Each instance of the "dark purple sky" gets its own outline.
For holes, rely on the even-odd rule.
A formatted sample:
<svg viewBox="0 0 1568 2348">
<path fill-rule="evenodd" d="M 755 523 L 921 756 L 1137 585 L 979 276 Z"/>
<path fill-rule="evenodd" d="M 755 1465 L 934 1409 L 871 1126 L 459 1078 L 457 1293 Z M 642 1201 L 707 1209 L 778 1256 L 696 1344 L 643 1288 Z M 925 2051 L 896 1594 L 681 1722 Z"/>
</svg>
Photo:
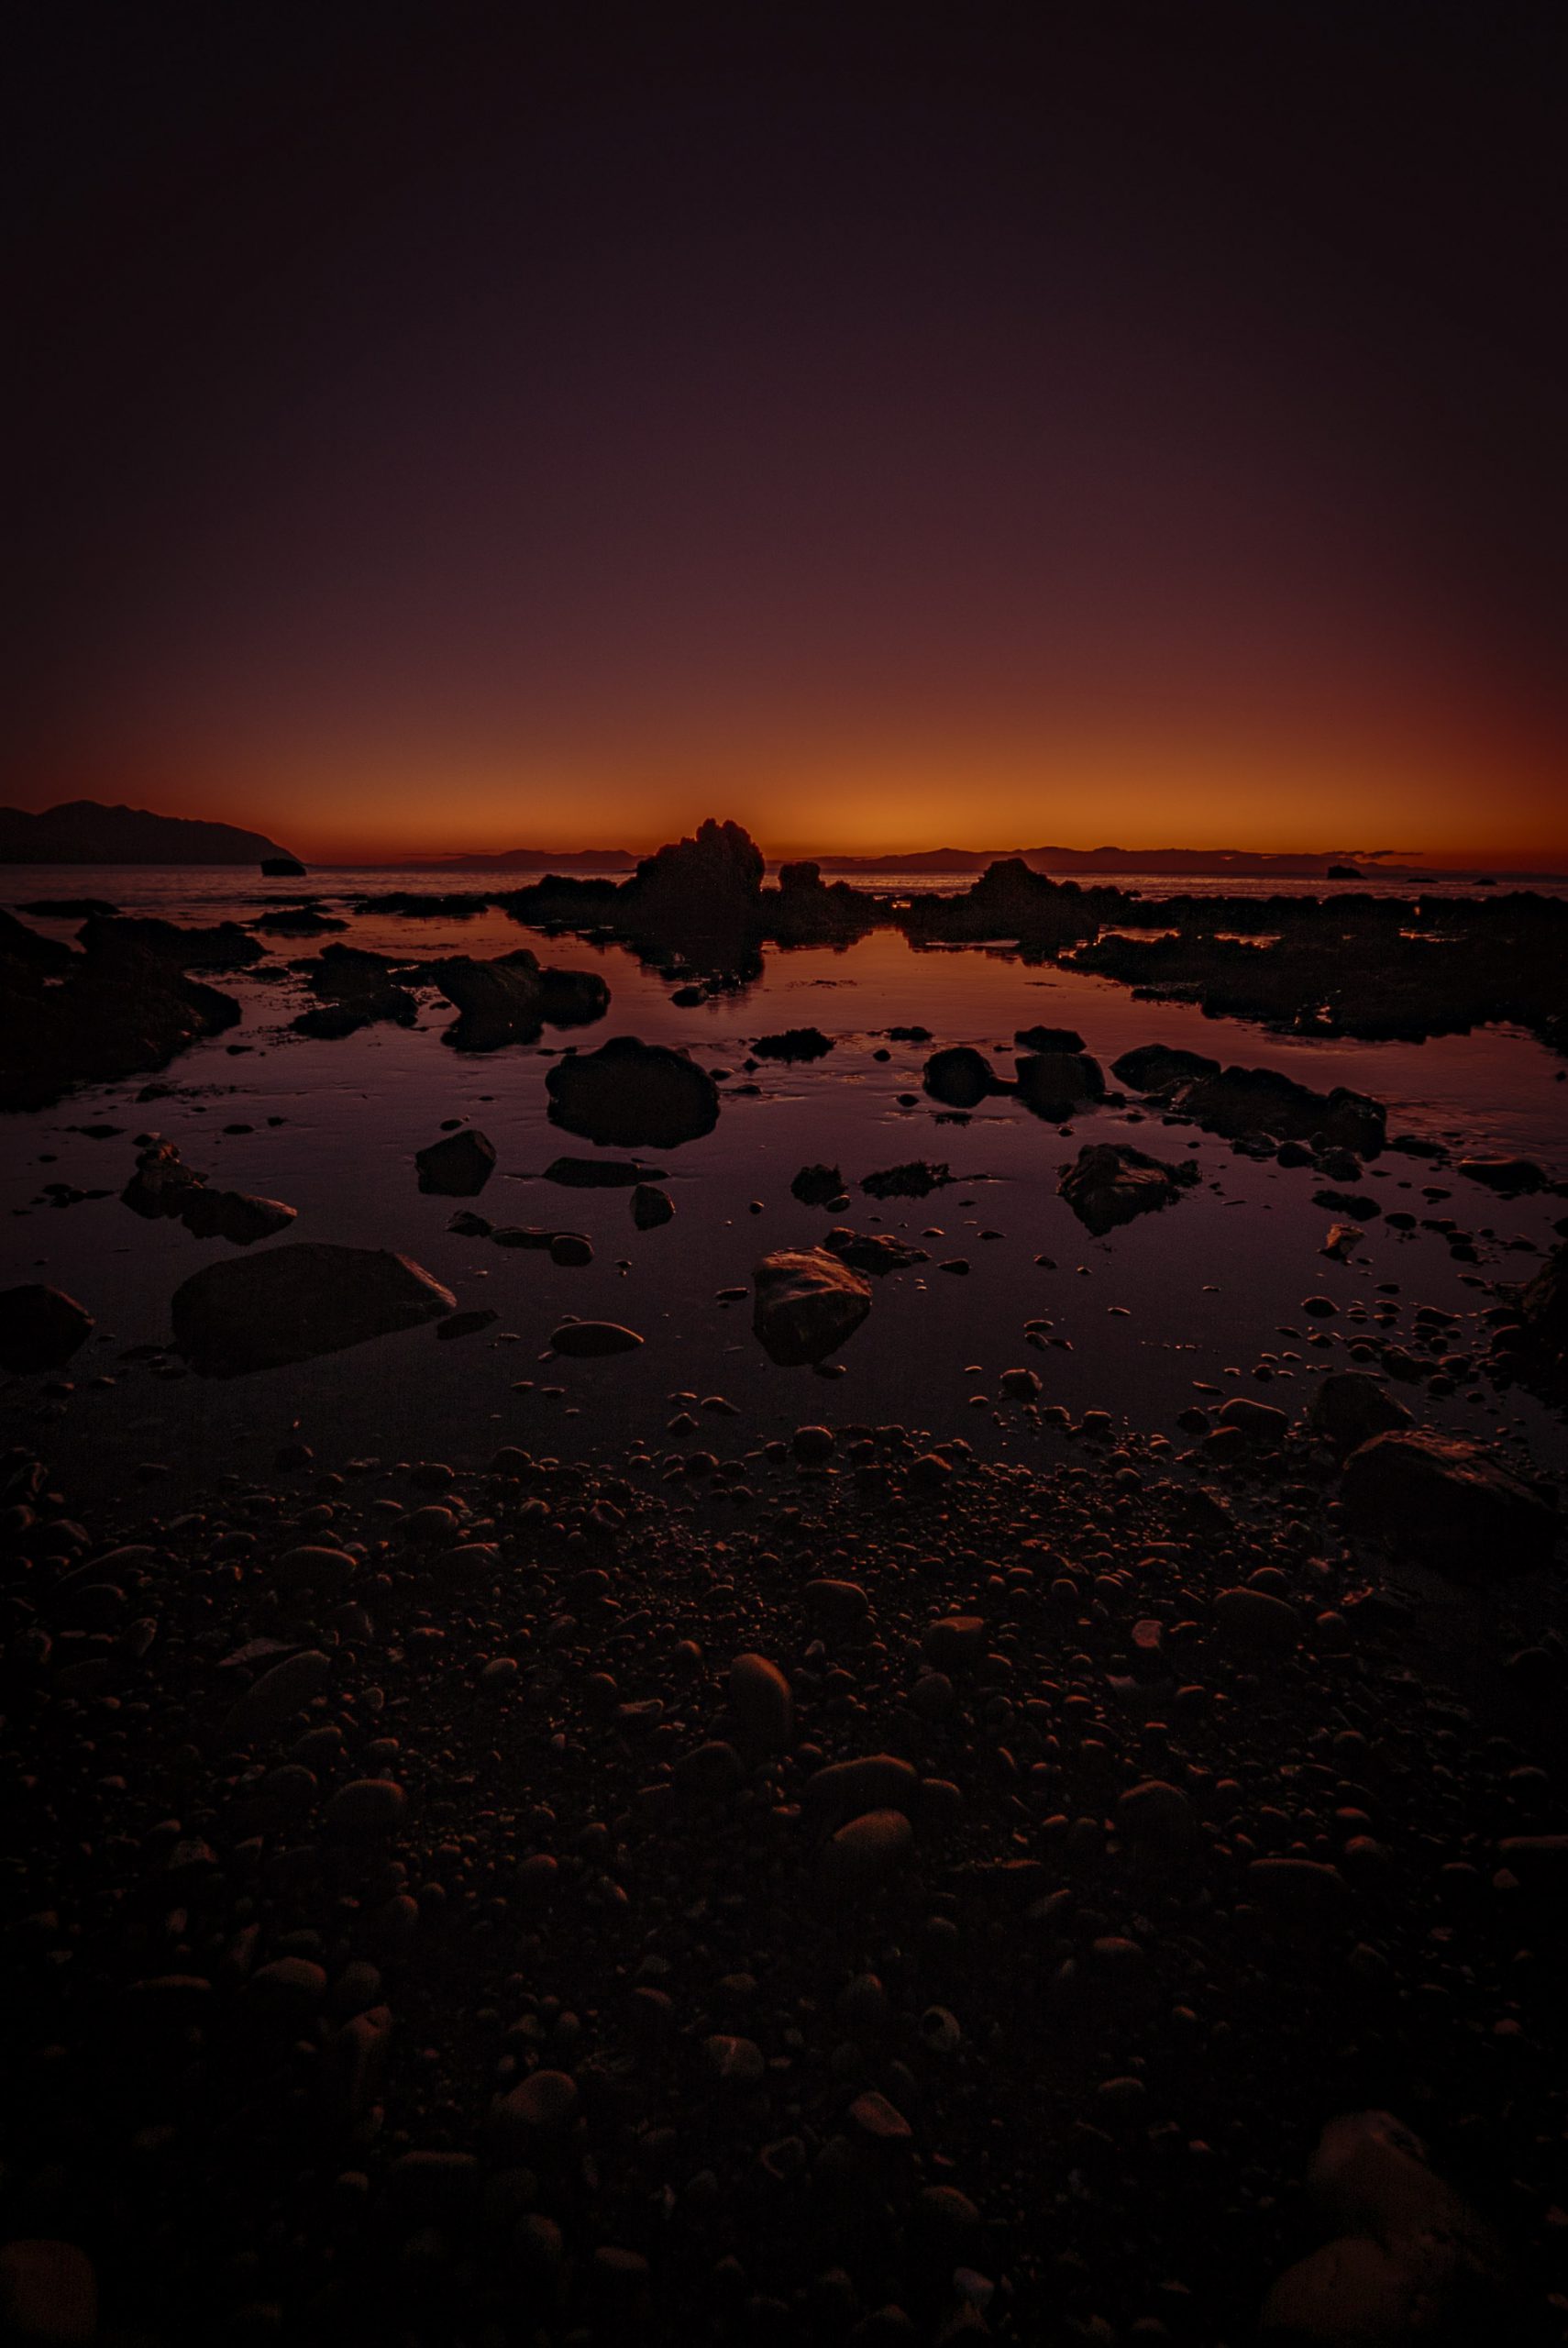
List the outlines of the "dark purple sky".
<svg viewBox="0 0 1568 2348">
<path fill-rule="evenodd" d="M 19 742 L 5 796 L 30 805 L 81 792 L 254 821 L 315 852 L 653 840 L 708 812 L 737 814 L 775 848 L 1008 840 L 1411 847 L 1430 856 L 1562 854 L 1565 459 L 1565 13 L 1559 8 L 1401 6 L 815 7 L 671 11 L 267 8 L 35 11 L 9 146 L 23 412 L 12 438 L 23 596 L 6 651 Z"/>
</svg>

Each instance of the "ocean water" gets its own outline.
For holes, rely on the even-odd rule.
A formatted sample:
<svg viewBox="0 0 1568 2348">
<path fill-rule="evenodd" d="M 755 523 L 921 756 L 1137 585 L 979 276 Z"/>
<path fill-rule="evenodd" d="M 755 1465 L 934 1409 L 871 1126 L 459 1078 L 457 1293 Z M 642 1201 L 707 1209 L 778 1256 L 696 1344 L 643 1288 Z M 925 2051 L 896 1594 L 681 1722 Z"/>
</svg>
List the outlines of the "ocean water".
<svg viewBox="0 0 1568 2348">
<path fill-rule="evenodd" d="M 999 1398 L 999 1373 L 1023 1364 L 1075 1420 L 1091 1407 L 1184 1445 L 1176 1413 L 1239 1391 L 1301 1410 L 1323 1369 L 1348 1366 L 1388 1310 L 1386 1336 L 1408 1338 L 1415 1306 L 1430 1303 L 1458 1314 L 1452 1352 L 1470 1357 L 1495 1285 L 1532 1272 L 1565 1202 L 1551 1195 L 1504 1202 L 1454 1170 L 1388 1152 L 1359 1185 L 1388 1209 L 1452 1221 L 1474 1238 L 1479 1262 L 1455 1262 L 1441 1230 L 1397 1234 L 1379 1216 L 1349 1265 L 1320 1254 L 1333 1213 L 1312 1202 L 1320 1177 L 1239 1157 L 1225 1142 L 1122 1104 L 1077 1116 L 1066 1134 L 1003 1098 L 956 1122 L 920 1094 L 922 1060 L 940 1045 L 977 1044 L 1010 1074 L 1014 1029 L 1039 1023 L 1077 1027 L 1101 1062 L 1157 1040 L 1375 1094 L 1389 1105 L 1390 1131 L 1426 1135 L 1462 1153 L 1524 1153 L 1568 1174 L 1568 1090 L 1562 1063 L 1526 1035 L 1499 1028 L 1415 1045 L 1283 1038 L 991 949 L 917 949 L 891 932 L 844 947 L 771 952 L 755 986 L 688 1010 L 625 950 L 540 937 L 492 911 L 470 920 L 354 919 L 345 939 L 396 955 L 494 954 L 531 943 L 547 961 L 603 975 L 612 1003 L 598 1025 L 485 1056 L 458 1055 L 442 1041 L 452 1009 L 427 996 L 415 1029 L 374 1028 L 337 1044 L 293 1036 L 287 1022 L 312 999 L 289 967 L 313 942 L 274 941 L 263 964 L 215 980 L 243 1003 L 243 1024 L 163 1070 L 166 1095 L 138 1102 L 144 1080 L 91 1090 L 4 1124 L 2 1283 L 47 1279 L 82 1299 L 99 1324 L 56 1394 L 13 1385 L 6 1403 L 14 1439 L 41 1414 L 61 1470 L 114 1491 L 149 1479 L 195 1495 L 218 1469 L 260 1479 L 280 1443 L 303 1437 L 328 1466 L 348 1458 L 482 1460 L 503 1440 L 572 1457 L 635 1437 L 663 1451 L 671 1417 L 692 1406 L 721 1458 L 822 1417 L 934 1431 L 1021 1459 L 1058 1451 L 1066 1437 Z M 480 1335 L 446 1344 L 427 1328 L 251 1379 L 214 1382 L 132 1355 L 168 1337 L 168 1299 L 183 1278 L 230 1248 L 136 1216 L 119 1202 L 141 1135 L 167 1135 L 212 1182 L 282 1199 L 300 1211 L 288 1237 L 400 1249 L 497 1323 Z M 552 1157 L 591 1148 L 548 1123 L 544 1079 L 554 1054 L 625 1034 L 685 1047 L 724 1079 L 717 1129 L 653 1162 L 677 1206 L 673 1224 L 637 1234 L 624 1191 L 572 1191 L 539 1179 Z M 771 1365 L 750 1332 L 750 1272 L 768 1248 L 812 1244 L 836 1221 L 925 1247 L 929 1262 L 875 1282 L 873 1311 L 830 1377 Z M 322 873 L 290 887 L 239 871 L 80 869 L 12 871 L 5 901 L 91 895 L 179 920 L 251 919 L 262 904 L 401 885 L 387 871 Z M 1173 1209 L 1092 1239 L 1056 1194 L 1059 1171 L 1083 1143 L 1102 1138 L 1198 1161 L 1201 1181 Z M 1400 1387 L 1423 1416 L 1568 1466 L 1561 1421 L 1461 1371 L 1447 1396 Z M 478 1124 L 497 1146 L 499 1166 L 482 1196 L 467 1203 L 419 1193 L 413 1157 L 450 1118 Z M 595 1256 L 582 1269 L 449 1233 L 459 1203 L 492 1219 L 586 1233 Z M 548 1335 L 566 1313 L 626 1322 L 646 1340 L 639 1353 L 585 1364 L 549 1356 Z M 959 1180 L 924 1201 L 875 1202 L 855 1187 L 867 1171 L 917 1157 L 947 1163 Z M 811 1066 L 745 1065 L 752 1040 L 769 1030 L 811 1024 L 834 1038 L 833 1051 Z M 842 1168 L 853 1204 L 836 1216 L 798 1204 L 788 1187 L 799 1167 L 821 1160 Z M 44 1194 L 51 1180 L 108 1193 L 60 1210 Z M 886 1029 L 919 1023 L 934 1044 L 890 1044 Z M 1300 1309 L 1320 1295 L 1338 1308 L 1323 1322 Z"/>
</svg>

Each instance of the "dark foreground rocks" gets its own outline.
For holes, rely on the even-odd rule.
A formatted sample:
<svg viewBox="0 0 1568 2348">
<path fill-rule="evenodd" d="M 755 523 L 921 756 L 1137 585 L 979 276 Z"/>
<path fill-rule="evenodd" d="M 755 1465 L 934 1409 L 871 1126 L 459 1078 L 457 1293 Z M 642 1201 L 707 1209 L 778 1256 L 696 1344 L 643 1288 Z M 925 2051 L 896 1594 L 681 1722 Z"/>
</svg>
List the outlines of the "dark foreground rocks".
<svg viewBox="0 0 1568 2348">
<path fill-rule="evenodd" d="M 46 1284 L 28 1283 L 0 1291 L 0 1367 L 12 1374 L 47 1371 L 63 1367 L 81 1347 L 95 1325 L 93 1314 L 63 1291 Z"/>
<path fill-rule="evenodd" d="M 719 1090 L 712 1078 L 684 1053 L 665 1046 L 649 1046 L 635 1037 L 613 1037 L 593 1053 L 568 1055 L 548 1071 L 546 1080 L 551 1121 L 568 1131 L 607 1146 L 672 1148 L 712 1131 L 719 1117 Z"/>
<path fill-rule="evenodd" d="M 772 1360 L 788 1368 L 819 1362 L 839 1349 L 870 1312 L 871 1290 L 868 1281 L 840 1256 L 826 1249 L 778 1250 L 763 1258 L 754 1269 L 754 1332 Z"/>
<path fill-rule="evenodd" d="M 1474 1443 L 1423 1429 L 1401 1429 L 1375 1435 L 1352 1454 L 1346 1464 L 1342 1501 L 1352 1529 L 1382 1539 L 1393 1549 L 1448 1571 L 1504 1575 L 1547 1564 L 1560 1527 L 1556 1504 L 1509 1468 Z"/>
<path fill-rule="evenodd" d="M 1080 1221 L 1097 1237 L 1144 1213 L 1157 1211 L 1174 1203 L 1199 1179 L 1196 1160 L 1174 1164 L 1123 1144 L 1085 1145 L 1075 1160 L 1062 1169 L 1058 1189 Z"/>
<path fill-rule="evenodd" d="M 1320 1140 L 1366 1157 L 1380 1152 L 1386 1140 L 1386 1118 L 1382 1103 L 1342 1087 L 1320 1094 L 1275 1069 L 1232 1067 L 1194 1079 L 1175 1093 L 1175 1105 L 1208 1130 L 1233 1139 L 1260 1132 L 1278 1140 Z"/>
<path fill-rule="evenodd" d="M 600 1457 L 501 1449 L 376 1465 L 300 1445 L 180 1501 L 94 1504 L 40 1459 L 11 1456 L 0 1505 L 27 1548 L 7 1586 L 4 2129 L 6 2306 L 111 2342 L 495 2343 L 1039 2343 L 1404 2341 L 1559 2341 L 1565 1790 L 1527 1714 L 1462 1699 L 1388 1608 L 1306 1441 L 1221 1476 L 1114 1430 L 988 1464 L 958 1435 L 818 1419 L 778 1439 L 718 1419 Z"/>
<path fill-rule="evenodd" d="M 425 1146 L 414 1153 L 421 1192 L 458 1197 L 471 1197 L 480 1193 L 494 1169 L 498 1158 L 495 1147 L 487 1135 L 475 1128 L 464 1128 Z"/>
<path fill-rule="evenodd" d="M 248 1246 L 283 1231 L 296 1219 L 297 1210 L 282 1202 L 229 1189 L 209 1187 L 206 1176 L 185 1165 L 176 1146 L 167 1140 L 149 1143 L 138 1153 L 135 1172 L 121 1193 L 122 1202 L 146 1219 L 176 1218 L 196 1238 L 222 1237 L 236 1245 Z"/>
<path fill-rule="evenodd" d="M 89 923 L 92 943 L 77 953 L 38 936 L 6 916 L 0 923 L 0 1111 L 37 1108 L 55 1102 L 80 1084 L 108 1082 L 161 1069 L 191 1046 L 237 1024 L 241 1015 L 238 1002 L 184 972 L 178 959 L 125 937 L 138 924 Z"/>
<path fill-rule="evenodd" d="M 414 980 L 429 982 L 458 1008 L 458 1017 L 444 1032 L 443 1040 L 457 1051 L 480 1053 L 538 1041 L 545 1025 L 572 1026 L 592 1023 L 604 1015 L 611 999 L 608 985 L 599 975 L 543 967 L 532 950 L 522 948 L 488 961 L 462 956 L 442 958 L 409 974 Z"/>
<path fill-rule="evenodd" d="M 284 1245 L 247 1258 L 228 1258 L 208 1266 L 183 1282 L 171 1299 L 171 1314 L 176 1349 L 199 1373 L 228 1378 L 302 1361 L 442 1318 L 454 1309 L 455 1297 L 410 1259 L 388 1251 L 315 1243 Z"/>
</svg>

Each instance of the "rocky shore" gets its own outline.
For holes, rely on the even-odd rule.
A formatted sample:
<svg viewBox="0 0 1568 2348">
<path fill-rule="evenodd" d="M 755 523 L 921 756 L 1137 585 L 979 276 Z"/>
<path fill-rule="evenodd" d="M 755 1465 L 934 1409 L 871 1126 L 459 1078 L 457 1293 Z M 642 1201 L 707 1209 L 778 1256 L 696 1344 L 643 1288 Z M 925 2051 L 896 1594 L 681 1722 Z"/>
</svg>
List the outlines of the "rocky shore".
<svg viewBox="0 0 1568 2348">
<path fill-rule="evenodd" d="M 1240 1399 L 1187 1445 L 1016 1402 L 1066 1448 L 1005 1464 L 920 1428 L 814 1423 L 765 1445 L 691 1396 L 625 1457 L 375 1462 L 291 1444 L 259 1486 L 229 1475 L 172 1519 L 136 1502 L 80 1507 L 22 1452 L 6 1462 L 7 1997 L 6 2289 L 41 2292 L 58 2324 L 17 2337 L 112 2341 L 1248 2341 L 1309 2340 L 1561 2338 L 1562 1947 L 1568 1820 L 1560 1769 L 1568 1655 L 1535 1635 L 1552 1523 L 1547 1500 L 1480 1501 L 1474 1540 L 1446 1579 L 1408 1556 L 1342 1465 L 1357 1423 L 1343 1382 L 1309 1424 Z M 1431 2150 L 1364 2122 L 1348 2200 L 1326 2122 L 1389 2110 Z M 1434 2316 L 1373 2332 L 1390 2289 Z M 1533 1543 L 1507 1506 L 1541 1512 Z"/>
</svg>

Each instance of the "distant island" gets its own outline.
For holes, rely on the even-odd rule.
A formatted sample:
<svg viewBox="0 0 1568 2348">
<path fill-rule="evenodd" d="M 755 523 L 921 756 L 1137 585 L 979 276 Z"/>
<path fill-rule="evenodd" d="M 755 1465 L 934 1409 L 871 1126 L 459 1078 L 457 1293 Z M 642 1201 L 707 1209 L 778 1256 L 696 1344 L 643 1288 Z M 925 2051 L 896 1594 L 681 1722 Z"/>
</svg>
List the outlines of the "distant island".
<svg viewBox="0 0 1568 2348">
<path fill-rule="evenodd" d="M 0 863 L 36 865 L 259 865 L 263 858 L 293 860 L 291 852 L 265 836 L 224 824 L 162 815 L 149 811 L 83 800 L 61 804 L 38 814 L 0 807 Z"/>
</svg>

